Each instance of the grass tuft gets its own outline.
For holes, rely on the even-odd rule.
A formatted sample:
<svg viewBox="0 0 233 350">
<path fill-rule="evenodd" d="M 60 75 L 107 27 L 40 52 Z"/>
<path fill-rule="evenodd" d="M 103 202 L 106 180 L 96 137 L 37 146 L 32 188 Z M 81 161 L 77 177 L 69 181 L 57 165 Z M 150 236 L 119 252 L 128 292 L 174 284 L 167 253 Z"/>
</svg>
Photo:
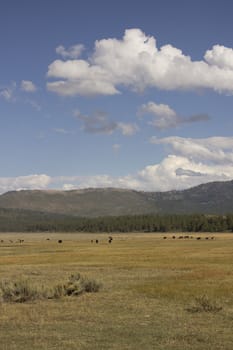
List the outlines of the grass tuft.
<svg viewBox="0 0 233 350">
<path fill-rule="evenodd" d="M 214 313 L 218 312 L 222 310 L 222 306 L 216 305 L 218 304 L 214 301 L 212 301 L 205 295 L 198 297 L 195 298 L 195 305 L 192 306 L 187 308 L 186 311 L 191 312 L 189 313 L 205 312 L 209 312 Z"/>
</svg>

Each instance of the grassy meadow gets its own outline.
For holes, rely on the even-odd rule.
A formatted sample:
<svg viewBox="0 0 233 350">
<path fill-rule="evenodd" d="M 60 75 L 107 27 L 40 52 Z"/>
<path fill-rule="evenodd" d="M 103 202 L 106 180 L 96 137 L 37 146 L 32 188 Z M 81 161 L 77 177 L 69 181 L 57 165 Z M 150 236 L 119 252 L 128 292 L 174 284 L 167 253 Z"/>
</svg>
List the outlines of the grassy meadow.
<svg viewBox="0 0 233 350">
<path fill-rule="evenodd" d="M 0 350 L 7 350 L 56 350 L 70 349 L 75 350 L 107 350 L 111 349 L 122 350 L 130 349 L 135 350 L 233 350 L 233 234 L 192 234 L 193 239 L 178 239 L 179 233 L 176 239 L 172 239 L 173 234 L 112 234 L 113 240 L 109 245 L 107 234 L 0 234 L 0 280 L 14 281 L 22 277 L 26 278 L 35 284 L 51 287 L 62 282 L 72 274 L 77 272 L 103 284 L 98 293 L 85 293 L 76 297 L 65 297 L 56 300 L 52 299 L 40 300 L 24 303 L 0 302 Z M 23 238 L 24 242 L 19 244 L 18 240 Z M 201 241 L 194 238 L 198 236 L 202 237 Z M 204 239 L 214 235 L 214 239 Z M 95 239 L 99 239 L 99 243 L 95 244 Z M 58 239 L 64 241 L 60 245 Z"/>
</svg>

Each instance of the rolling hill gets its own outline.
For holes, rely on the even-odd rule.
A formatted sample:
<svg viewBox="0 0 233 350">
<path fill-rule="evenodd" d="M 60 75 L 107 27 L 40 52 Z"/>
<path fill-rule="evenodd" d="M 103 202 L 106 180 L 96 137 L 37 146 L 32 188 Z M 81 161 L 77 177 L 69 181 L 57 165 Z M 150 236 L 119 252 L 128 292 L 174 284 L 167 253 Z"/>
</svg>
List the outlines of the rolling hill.
<svg viewBox="0 0 233 350">
<path fill-rule="evenodd" d="M 43 190 L 25 190 L 8 192 L 0 195 L 0 209 L 13 209 L 58 214 L 86 217 L 129 215 L 146 214 L 189 214 L 193 213 L 214 214 L 233 213 L 233 181 L 227 181 L 225 182 L 215 182 L 204 184 L 185 190 L 179 191 L 157 192 L 146 192 L 131 190 L 109 188 L 101 189 L 89 189 L 65 191 Z"/>
</svg>

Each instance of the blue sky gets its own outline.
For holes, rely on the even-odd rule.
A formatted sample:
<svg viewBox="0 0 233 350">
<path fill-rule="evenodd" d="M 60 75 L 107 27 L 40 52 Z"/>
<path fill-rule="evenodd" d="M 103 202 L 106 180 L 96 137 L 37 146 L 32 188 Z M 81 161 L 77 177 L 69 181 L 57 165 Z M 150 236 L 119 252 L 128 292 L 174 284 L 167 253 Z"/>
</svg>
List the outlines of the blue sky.
<svg viewBox="0 0 233 350">
<path fill-rule="evenodd" d="M 141 3 L 129 0 L 105 1 L 51 0 L 47 1 L 3 0 L 1 4 L 0 19 L 1 64 L 0 73 L 0 155 L 1 159 L 0 192 L 23 189 L 70 189 L 90 187 L 119 187 L 150 191 L 161 191 L 187 188 L 204 182 L 229 180 L 233 178 L 233 123 L 232 119 L 233 103 L 233 24 L 232 19 L 233 1 L 145 0 Z"/>
</svg>

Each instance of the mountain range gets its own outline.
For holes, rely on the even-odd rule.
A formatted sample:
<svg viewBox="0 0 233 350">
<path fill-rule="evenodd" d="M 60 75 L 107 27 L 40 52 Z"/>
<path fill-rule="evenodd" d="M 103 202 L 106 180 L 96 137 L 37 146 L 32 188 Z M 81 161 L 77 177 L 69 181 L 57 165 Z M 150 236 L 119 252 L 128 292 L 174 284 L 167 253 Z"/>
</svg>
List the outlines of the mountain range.
<svg viewBox="0 0 233 350">
<path fill-rule="evenodd" d="M 83 217 L 113 216 L 124 215 L 155 214 L 190 214 L 194 213 L 213 214 L 233 213 L 233 180 L 224 182 L 213 182 L 204 184 L 185 190 L 161 192 L 147 192 L 132 190 L 109 188 L 93 188 L 67 191 L 57 190 L 25 190 L 6 192 L 0 196 L 0 209 L 12 209 L 57 214 L 69 215 Z"/>
</svg>

